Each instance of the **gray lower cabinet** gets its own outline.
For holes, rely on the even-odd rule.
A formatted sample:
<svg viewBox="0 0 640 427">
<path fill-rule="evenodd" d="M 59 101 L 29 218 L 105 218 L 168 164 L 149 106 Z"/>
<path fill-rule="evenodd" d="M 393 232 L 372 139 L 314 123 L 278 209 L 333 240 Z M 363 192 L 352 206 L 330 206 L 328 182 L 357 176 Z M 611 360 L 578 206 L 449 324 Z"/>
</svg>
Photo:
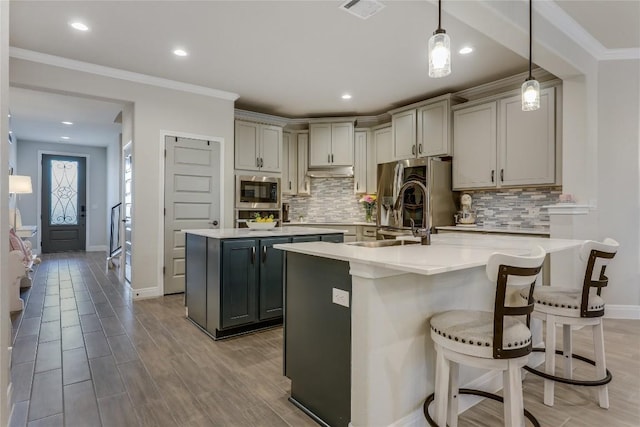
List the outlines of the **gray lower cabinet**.
<svg viewBox="0 0 640 427">
<path fill-rule="evenodd" d="M 186 301 L 188 316 L 192 321 L 216 339 L 282 323 L 283 312 L 284 252 L 273 248 L 276 244 L 323 240 L 342 243 L 342 234 L 289 236 L 283 237 L 228 239 L 219 239 L 187 234 L 186 279 Z"/>
</svg>

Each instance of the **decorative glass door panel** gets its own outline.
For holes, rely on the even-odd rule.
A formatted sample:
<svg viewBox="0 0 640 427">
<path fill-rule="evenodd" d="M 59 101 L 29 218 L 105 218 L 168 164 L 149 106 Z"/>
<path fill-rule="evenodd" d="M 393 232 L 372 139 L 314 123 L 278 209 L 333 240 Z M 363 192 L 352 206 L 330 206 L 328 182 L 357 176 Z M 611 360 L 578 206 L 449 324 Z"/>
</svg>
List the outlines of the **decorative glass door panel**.
<svg viewBox="0 0 640 427">
<path fill-rule="evenodd" d="M 86 245 L 86 158 L 82 157 L 55 155 L 42 155 L 42 253 L 84 250 Z"/>
</svg>

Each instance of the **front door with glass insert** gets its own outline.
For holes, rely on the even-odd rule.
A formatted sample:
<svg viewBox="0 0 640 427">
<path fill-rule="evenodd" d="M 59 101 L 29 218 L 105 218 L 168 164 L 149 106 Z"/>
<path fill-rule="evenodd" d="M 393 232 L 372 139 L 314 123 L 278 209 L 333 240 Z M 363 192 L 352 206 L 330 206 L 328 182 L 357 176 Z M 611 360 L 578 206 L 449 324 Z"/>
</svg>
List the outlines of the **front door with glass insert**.
<svg viewBox="0 0 640 427">
<path fill-rule="evenodd" d="M 86 220 L 86 158 L 82 157 L 55 155 L 42 155 L 42 253 L 85 250 L 86 232 L 85 228 Z"/>
</svg>

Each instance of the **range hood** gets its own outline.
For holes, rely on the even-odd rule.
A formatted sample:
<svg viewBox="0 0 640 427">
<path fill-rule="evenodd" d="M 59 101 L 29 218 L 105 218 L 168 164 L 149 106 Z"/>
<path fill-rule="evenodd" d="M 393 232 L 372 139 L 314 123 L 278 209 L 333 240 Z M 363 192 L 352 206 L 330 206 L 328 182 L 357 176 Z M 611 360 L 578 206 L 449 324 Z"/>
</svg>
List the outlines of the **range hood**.
<svg viewBox="0 0 640 427">
<path fill-rule="evenodd" d="M 346 178 L 354 176 L 354 172 L 353 167 L 316 167 L 314 168 L 310 168 L 307 172 L 307 176 L 315 178 Z"/>
</svg>

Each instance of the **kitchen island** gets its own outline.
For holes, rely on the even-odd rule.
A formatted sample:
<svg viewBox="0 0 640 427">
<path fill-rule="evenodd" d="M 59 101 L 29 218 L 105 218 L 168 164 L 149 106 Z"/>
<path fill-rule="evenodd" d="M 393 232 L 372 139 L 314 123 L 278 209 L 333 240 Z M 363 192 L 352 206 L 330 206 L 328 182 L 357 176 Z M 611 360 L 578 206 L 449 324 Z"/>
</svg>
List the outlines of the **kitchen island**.
<svg viewBox="0 0 640 427">
<path fill-rule="evenodd" d="M 205 229 L 183 230 L 186 234 L 185 303 L 189 320 L 215 339 L 236 335 L 281 324 L 283 313 L 283 269 L 284 257 L 282 252 L 273 248 L 274 244 L 323 241 L 338 243 L 343 241 L 343 230 L 304 227 L 286 228 L 276 227 L 268 230 L 238 229 Z"/>
<path fill-rule="evenodd" d="M 540 245 L 549 253 L 577 247 L 582 241 L 557 239 L 448 233 L 432 236 L 432 246 L 412 245 L 370 248 L 350 244 L 330 245 L 322 242 L 275 245 L 286 252 L 285 372 L 291 380 L 291 401 L 322 423 L 333 426 L 373 427 L 378 426 L 426 426 L 422 411 L 423 400 L 434 390 L 435 372 L 435 353 L 429 332 L 428 319 L 435 313 L 453 309 L 479 309 L 492 311 L 496 286 L 486 278 L 485 266 L 493 251 L 525 256 L 533 245 Z M 460 385 L 495 390 L 497 375 L 466 367 L 460 367 Z M 309 275 L 308 271 L 322 271 L 323 275 Z M 324 317 L 317 311 L 323 306 L 327 311 Z M 336 394 L 349 402 L 336 402 Z M 460 410 L 466 409 L 465 402 L 461 401 Z"/>
</svg>

